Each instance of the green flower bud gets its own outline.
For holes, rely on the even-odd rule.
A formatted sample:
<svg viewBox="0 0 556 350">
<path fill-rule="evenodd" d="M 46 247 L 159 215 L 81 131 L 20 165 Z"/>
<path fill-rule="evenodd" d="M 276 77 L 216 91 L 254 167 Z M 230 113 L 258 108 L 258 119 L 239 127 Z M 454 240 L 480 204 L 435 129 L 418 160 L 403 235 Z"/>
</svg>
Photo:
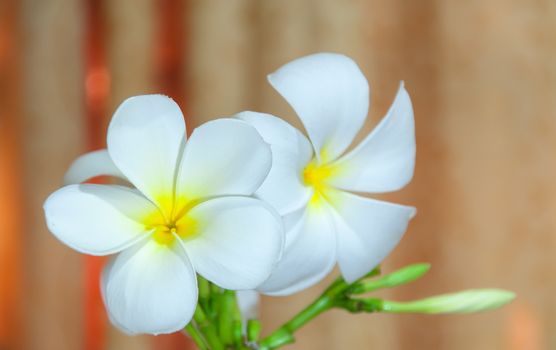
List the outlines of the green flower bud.
<svg viewBox="0 0 556 350">
<path fill-rule="evenodd" d="M 450 294 L 440 295 L 420 300 L 407 302 L 396 302 L 384 300 L 382 304 L 382 312 L 395 313 L 414 313 L 437 314 L 466 313 L 471 313 L 495 309 L 500 307 L 510 302 L 515 298 L 515 293 L 497 289 L 479 289 L 477 290 L 471 290 Z"/>
<path fill-rule="evenodd" d="M 394 272 L 383 276 L 375 280 L 364 281 L 356 283 L 350 288 L 349 293 L 354 294 L 361 294 L 384 288 L 390 288 L 411 282 L 421 277 L 429 271 L 431 265 L 426 263 L 419 263 L 417 264 L 413 264 L 400 269 Z"/>
</svg>

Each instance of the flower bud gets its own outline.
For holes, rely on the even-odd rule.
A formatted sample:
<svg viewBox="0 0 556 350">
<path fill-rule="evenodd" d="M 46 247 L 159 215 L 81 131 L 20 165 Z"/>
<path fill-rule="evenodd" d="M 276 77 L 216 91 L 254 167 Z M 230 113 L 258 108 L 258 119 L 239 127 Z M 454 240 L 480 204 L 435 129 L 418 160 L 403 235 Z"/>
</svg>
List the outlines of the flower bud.
<svg viewBox="0 0 556 350">
<path fill-rule="evenodd" d="M 400 269 L 394 272 L 383 276 L 375 280 L 363 281 L 356 284 L 350 289 L 350 293 L 355 294 L 361 294 L 384 288 L 390 288 L 411 282 L 421 277 L 428 272 L 431 266 L 426 263 L 419 263 L 417 264 L 413 264 Z"/>
<path fill-rule="evenodd" d="M 437 314 L 466 313 L 471 313 L 495 309 L 500 307 L 512 301 L 516 297 L 513 292 L 497 289 L 480 289 L 476 290 L 470 290 L 449 294 L 434 296 L 429 298 L 407 302 L 396 302 L 383 300 L 381 312 L 396 313 L 414 313 Z"/>
</svg>

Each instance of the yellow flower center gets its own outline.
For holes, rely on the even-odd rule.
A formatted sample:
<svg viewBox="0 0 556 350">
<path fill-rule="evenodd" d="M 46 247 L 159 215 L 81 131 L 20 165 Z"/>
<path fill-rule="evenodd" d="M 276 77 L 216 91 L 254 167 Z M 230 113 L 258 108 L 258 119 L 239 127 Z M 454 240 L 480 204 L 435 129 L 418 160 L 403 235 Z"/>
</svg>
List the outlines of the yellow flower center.
<svg viewBox="0 0 556 350">
<path fill-rule="evenodd" d="M 171 214 L 168 216 L 164 216 L 161 212 L 157 211 L 148 216 L 144 221 L 146 229 L 150 230 L 154 229 L 155 230 L 151 238 L 161 245 L 171 245 L 175 243 L 176 237 L 179 237 L 183 239 L 188 239 L 194 236 L 197 232 L 197 220 L 192 217 L 188 212 L 192 205 L 188 204 L 182 206 L 170 205 L 171 208 L 181 208 L 178 210 L 170 210 Z M 164 203 L 160 203 L 162 208 L 169 208 Z M 183 203 L 186 201 L 181 201 L 179 202 Z"/>
<path fill-rule="evenodd" d="M 328 166 L 319 166 L 315 161 L 311 161 L 305 168 L 303 172 L 303 177 L 304 183 L 308 186 L 314 187 L 317 191 L 325 186 L 326 186 L 325 181 L 330 176 L 332 172 L 332 168 Z"/>
<path fill-rule="evenodd" d="M 325 192 L 328 187 L 326 180 L 333 175 L 336 170 L 334 166 L 326 164 L 320 166 L 314 158 L 308 165 L 304 168 L 302 176 L 304 182 L 306 186 L 310 186 L 314 188 L 314 193 L 310 201 L 311 204 L 318 204 L 321 197 L 325 197 Z"/>
</svg>

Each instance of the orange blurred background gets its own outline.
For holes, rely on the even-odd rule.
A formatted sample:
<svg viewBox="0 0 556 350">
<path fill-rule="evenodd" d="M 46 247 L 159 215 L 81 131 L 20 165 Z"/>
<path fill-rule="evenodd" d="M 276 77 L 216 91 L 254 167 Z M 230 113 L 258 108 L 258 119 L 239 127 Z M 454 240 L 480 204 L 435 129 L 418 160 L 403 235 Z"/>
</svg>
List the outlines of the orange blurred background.
<svg viewBox="0 0 556 350">
<path fill-rule="evenodd" d="M 419 212 L 397 250 L 384 264 L 385 271 L 413 262 L 431 262 L 434 268 L 422 281 L 382 294 L 394 299 L 408 299 L 472 287 L 498 287 L 517 291 L 518 299 L 509 307 L 490 313 L 460 316 L 351 315 L 337 310 L 327 313 L 298 333 L 298 343 L 288 349 L 379 349 L 532 350 L 556 348 L 556 279 L 556 105 L 556 3 L 552 1 L 362 0 L 347 1 L 281 0 L 252 1 L 180 0 L 0 0 L 0 349 L 89 349 L 194 349 L 182 335 L 127 337 L 109 325 L 98 296 L 98 273 L 104 261 L 83 256 L 60 244 L 46 230 L 41 207 L 45 197 L 59 186 L 67 166 L 80 153 L 104 147 L 106 127 L 114 108 L 128 96 L 162 91 L 177 100 L 185 114 L 189 130 L 207 120 L 248 109 L 274 113 L 300 126 L 292 110 L 267 84 L 264 76 L 292 59 L 321 50 L 345 53 L 358 62 L 372 86 L 371 114 L 362 135 L 372 129 L 391 103 L 399 81 L 404 80 L 413 99 L 417 130 L 417 167 L 413 182 L 401 192 L 380 197 L 417 207 Z M 267 332 L 282 323 L 319 293 L 325 283 L 289 298 L 263 298 L 262 318 Z"/>
</svg>

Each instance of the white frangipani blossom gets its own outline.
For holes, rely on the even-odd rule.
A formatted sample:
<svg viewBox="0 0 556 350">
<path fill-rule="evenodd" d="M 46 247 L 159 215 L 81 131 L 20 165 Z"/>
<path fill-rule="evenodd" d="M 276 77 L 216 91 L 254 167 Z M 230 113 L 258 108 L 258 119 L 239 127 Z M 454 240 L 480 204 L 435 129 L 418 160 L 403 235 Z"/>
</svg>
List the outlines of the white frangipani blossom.
<svg viewBox="0 0 556 350">
<path fill-rule="evenodd" d="M 65 180 L 69 184 L 53 193 L 46 201 L 44 206 L 48 227 L 59 240 L 78 251 L 93 255 L 106 255 L 116 253 L 104 269 L 102 279 L 102 293 L 110 318 L 115 325 L 129 333 L 170 333 L 181 329 L 190 321 L 197 303 L 197 273 L 221 287 L 234 290 L 253 289 L 267 279 L 281 252 L 283 241 L 282 223 L 276 212 L 260 200 L 250 197 L 266 177 L 272 162 L 270 149 L 253 127 L 239 119 L 221 119 L 201 125 L 186 141 L 185 124 L 180 109 L 171 99 L 160 95 L 147 95 L 130 98 L 119 107 L 110 123 L 107 140 L 107 149 L 82 156 L 70 167 Z M 121 176 L 135 188 L 113 185 L 76 184 L 98 175 Z"/>
<path fill-rule="evenodd" d="M 270 115 L 252 112 L 242 112 L 236 117 L 253 125 L 271 146 L 273 157 L 273 164 L 268 177 L 255 194 L 276 208 L 285 219 L 286 241 L 283 256 L 271 276 L 259 289 L 266 294 L 285 295 L 293 293 L 315 284 L 331 271 L 336 261 L 346 282 L 352 282 L 364 276 L 391 252 L 403 236 L 409 221 L 415 214 L 415 208 L 363 197 L 349 192 L 380 193 L 398 190 L 406 185 L 413 176 L 415 153 L 414 121 L 410 98 L 402 83 L 391 107 L 382 121 L 358 146 L 346 153 L 347 149 L 362 126 L 367 115 L 369 103 L 369 89 L 367 81 L 358 67 L 350 58 L 339 54 L 321 53 L 297 59 L 283 66 L 268 77 L 270 83 L 293 107 L 306 129 L 309 139 L 296 129 L 282 120 Z"/>
</svg>

